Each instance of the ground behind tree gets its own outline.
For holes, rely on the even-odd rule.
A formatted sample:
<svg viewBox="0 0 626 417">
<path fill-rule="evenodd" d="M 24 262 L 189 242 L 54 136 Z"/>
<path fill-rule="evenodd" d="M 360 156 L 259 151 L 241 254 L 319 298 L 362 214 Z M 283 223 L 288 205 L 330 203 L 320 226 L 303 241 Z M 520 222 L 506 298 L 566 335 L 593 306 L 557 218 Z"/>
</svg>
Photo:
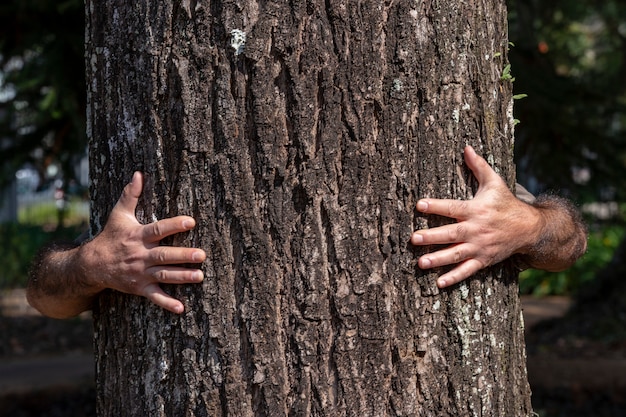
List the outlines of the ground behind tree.
<svg viewBox="0 0 626 417">
<path fill-rule="evenodd" d="M 0 332 L 2 339 L 0 346 L 0 416 L 22 417 L 95 416 L 95 390 L 93 380 L 92 324 L 89 314 L 70 320 L 55 320 L 42 317 L 29 307 L 25 301 L 23 290 L 4 291 L 0 303 Z M 533 408 L 542 417 L 615 417 L 626 416 L 626 344 L 614 341 L 609 342 L 586 340 L 580 337 L 559 336 L 557 329 L 573 325 L 562 318 L 572 304 L 568 297 L 550 297 L 542 298 L 522 297 L 527 333 L 528 371 L 533 394 Z"/>
</svg>

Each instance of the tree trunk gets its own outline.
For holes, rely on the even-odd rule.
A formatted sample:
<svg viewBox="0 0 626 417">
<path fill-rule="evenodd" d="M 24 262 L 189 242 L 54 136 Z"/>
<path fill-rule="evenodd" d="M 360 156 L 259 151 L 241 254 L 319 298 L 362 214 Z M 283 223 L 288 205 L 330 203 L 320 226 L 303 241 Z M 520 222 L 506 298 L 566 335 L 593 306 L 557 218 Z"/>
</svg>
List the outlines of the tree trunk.
<svg viewBox="0 0 626 417">
<path fill-rule="evenodd" d="M 186 312 L 179 318 L 141 299 L 112 292 L 101 297 L 95 312 L 98 400 L 99 416 L 526 416 L 531 414 L 516 271 L 506 262 L 448 290 L 438 292 L 434 279 L 443 271 L 425 272 L 416 267 L 419 253 L 408 241 L 413 229 L 441 224 L 445 219 L 420 216 L 413 208 L 419 197 L 471 198 L 476 185 L 462 161 L 463 145 L 472 144 L 510 184 L 514 184 L 511 84 L 502 77 L 508 44 L 504 1 L 281 1 L 87 1 L 87 51 L 93 216 L 93 232 L 97 233 L 133 170 L 144 170 L 147 180 L 138 217 L 144 222 L 180 214 L 194 215 L 199 227 L 172 243 L 205 248 L 204 284 L 166 288 L 186 304 Z"/>
</svg>

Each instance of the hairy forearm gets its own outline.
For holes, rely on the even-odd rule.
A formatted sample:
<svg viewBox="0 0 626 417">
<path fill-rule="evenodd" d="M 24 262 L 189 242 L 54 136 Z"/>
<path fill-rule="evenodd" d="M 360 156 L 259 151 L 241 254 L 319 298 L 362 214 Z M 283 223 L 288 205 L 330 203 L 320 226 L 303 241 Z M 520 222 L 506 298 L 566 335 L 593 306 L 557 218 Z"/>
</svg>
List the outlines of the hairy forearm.
<svg viewBox="0 0 626 417">
<path fill-rule="evenodd" d="M 27 290 L 27 297 L 30 304 L 44 315 L 55 318 L 69 318 L 91 309 L 95 297 L 100 289 L 90 284 L 86 276 L 88 272 L 80 263 L 80 254 L 81 246 L 70 243 L 54 243 L 43 248 L 32 263 Z"/>
<path fill-rule="evenodd" d="M 531 204 L 538 212 L 541 219 L 541 226 L 538 231 L 538 235 L 533 244 L 528 246 L 521 254 L 521 258 L 529 267 L 551 271 L 560 271 L 568 268 L 585 253 L 587 246 L 587 230 L 579 211 L 568 200 L 552 195 L 541 195 Z"/>
</svg>

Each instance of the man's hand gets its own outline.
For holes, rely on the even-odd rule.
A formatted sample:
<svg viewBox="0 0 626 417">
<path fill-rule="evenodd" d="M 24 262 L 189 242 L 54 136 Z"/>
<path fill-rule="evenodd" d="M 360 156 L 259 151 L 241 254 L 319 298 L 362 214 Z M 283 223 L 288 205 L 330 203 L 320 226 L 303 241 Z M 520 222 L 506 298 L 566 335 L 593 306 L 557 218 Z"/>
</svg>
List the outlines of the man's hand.
<svg viewBox="0 0 626 417">
<path fill-rule="evenodd" d="M 161 289 L 160 284 L 182 284 L 203 282 L 202 270 L 185 268 L 173 265 L 188 263 L 201 263 L 207 257 L 202 249 L 191 248 L 160 246 L 159 242 L 165 237 L 192 229 L 195 225 L 194 219 L 187 216 L 179 216 L 162 220 L 146 225 L 140 224 L 134 215 L 143 186 L 143 175 L 136 171 L 131 182 L 125 188 L 119 200 L 111 213 L 103 230 L 96 238 L 82 246 L 79 253 L 83 261 L 84 273 L 92 276 L 97 289 L 109 288 L 126 293 L 144 296 L 158 306 L 175 313 L 182 313 L 184 308 L 181 302 L 168 295 Z"/>
<path fill-rule="evenodd" d="M 465 162 L 480 183 L 474 199 L 465 201 L 457 200 L 421 199 L 416 206 L 418 211 L 429 214 L 434 214 L 456 219 L 456 223 L 414 232 L 410 238 L 413 245 L 450 245 L 445 248 L 422 256 L 418 261 L 419 268 L 426 269 L 451 265 L 456 265 L 453 269 L 438 278 L 437 285 L 441 288 L 460 282 L 482 269 L 502 261 L 515 254 L 523 254 L 530 266 L 551 270 L 561 270 L 567 268 L 586 250 L 586 235 L 584 226 L 569 211 L 555 203 L 542 208 L 527 204 L 516 198 L 498 174 L 469 146 L 464 151 Z"/>
<path fill-rule="evenodd" d="M 188 216 L 179 216 L 162 220 L 146 225 L 139 224 L 135 216 L 135 211 L 143 186 L 143 175 L 137 171 L 113 209 L 102 232 L 92 240 L 77 247 L 50 247 L 34 261 L 27 290 L 28 301 L 43 314 L 58 318 L 72 317 L 91 308 L 98 293 L 108 288 L 127 293 L 146 297 L 155 304 L 174 313 L 183 313 L 183 304 L 163 291 L 159 284 L 182 284 L 203 282 L 203 273 L 199 269 L 177 266 L 186 263 L 201 263 L 207 258 L 203 249 L 160 246 L 160 241 L 165 237 L 192 229 L 195 225 L 194 219 Z"/>
</svg>

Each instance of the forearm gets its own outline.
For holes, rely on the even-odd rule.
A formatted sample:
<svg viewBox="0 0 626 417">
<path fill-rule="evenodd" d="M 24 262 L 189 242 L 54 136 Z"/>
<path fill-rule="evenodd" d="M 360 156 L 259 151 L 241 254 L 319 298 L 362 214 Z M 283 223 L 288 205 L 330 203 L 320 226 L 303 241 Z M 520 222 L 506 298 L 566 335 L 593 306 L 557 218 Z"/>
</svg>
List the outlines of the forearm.
<svg viewBox="0 0 626 417">
<path fill-rule="evenodd" d="M 578 210 L 568 201 L 559 197 L 548 195 L 541 195 L 531 204 L 538 212 L 541 220 L 539 229 L 533 243 L 526 247 L 520 254 L 521 258 L 529 267 L 551 271 L 560 271 L 568 268 L 585 253 L 587 246 L 587 232 L 586 227 Z"/>
<path fill-rule="evenodd" d="M 89 272 L 80 264 L 80 256 L 81 246 L 74 244 L 61 244 L 55 243 L 44 248 L 36 258 L 31 268 L 27 290 L 27 297 L 30 304 L 44 315 L 55 318 L 69 318 L 91 309 L 95 298 L 100 289 L 92 284 L 85 275 Z"/>
</svg>

